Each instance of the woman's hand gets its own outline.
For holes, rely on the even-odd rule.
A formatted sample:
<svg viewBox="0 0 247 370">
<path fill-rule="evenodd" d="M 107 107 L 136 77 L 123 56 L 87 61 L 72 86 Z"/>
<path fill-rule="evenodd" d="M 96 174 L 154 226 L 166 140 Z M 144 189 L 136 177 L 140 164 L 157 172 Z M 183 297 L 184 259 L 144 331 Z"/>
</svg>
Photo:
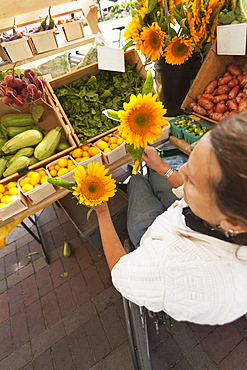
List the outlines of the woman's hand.
<svg viewBox="0 0 247 370">
<path fill-rule="evenodd" d="M 154 170 L 162 175 L 166 174 L 165 173 L 170 167 L 169 165 L 163 162 L 156 149 L 156 148 L 149 146 L 147 146 L 144 150 L 142 158 L 146 163 L 148 167 Z"/>
<path fill-rule="evenodd" d="M 108 206 L 107 202 L 103 202 L 101 205 L 97 205 L 94 209 L 94 210 L 97 214 L 97 215 L 104 212 L 108 210 Z"/>
</svg>

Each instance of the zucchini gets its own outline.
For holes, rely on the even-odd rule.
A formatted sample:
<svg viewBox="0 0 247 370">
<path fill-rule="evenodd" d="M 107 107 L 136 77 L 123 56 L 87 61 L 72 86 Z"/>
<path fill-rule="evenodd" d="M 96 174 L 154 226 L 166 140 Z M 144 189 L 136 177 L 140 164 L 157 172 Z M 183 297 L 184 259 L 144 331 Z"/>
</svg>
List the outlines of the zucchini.
<svg viewBox="0 0 247 370">
<path fill-rule="evenodd" d="M 58 152 L 68 149 L 70 146 L 68 142 L 64 139 L 62 139 L 64 138 L 60 139 L 60 141 L 57 147 L 56 146 L 56 151 Z"/>
<path fill-rule="evenodd" d="M 43 160 L 51 156 L 55 151 L 60 141 L 62 133 L 61 134 L 62 129 L 61 127 L 57 127 L 54 129 L 50 130 L 40 143 L 37 145 L 34 151 L 34 155 L 37 159 L 42 160 Z"/>
<path fill-rule="evenodd" d="M 64 257 L 70 257 L 71 255 L 71 248 L 68 242 L 64 242 L 64 244 L 63 253 Z"/>
<path fill-rule="evenodd" d="M 28 126 L 10 126 L 6 128 L 7 136 L 11 138 L 23 132 L 34 128 L 36 126 L 30 125 Z"/>
<path fill-rule="evenodd" d="M 20 156 L 22 157 L 18 157 L 3 173 L 3 176 L 6 177 L 11 175 L 15 173 L 20 169 L 29 165 L 29 158 L 26 156 Z"/>
<path fill-rule="evenodd" d="M 8 113 L 10 114 L 6 114 L 0 118 L 0 125 L 1 123 L 4 127 L 17 126 L 23 126 L 34 125 L 35 123 L 35 122 L 31 114 L 17 113 Z"/>
<path fill-rule="evenodd" d="M 31 157 L 32 156 L 34 152 L 34 148 L 30 147 L 24 147 L 26 148 L 19 149 L 15 155 L 8 161 L 7 167 L 9 167 L 18 157 L 23 156 Z"/>
<path fill-rule="evenodd" d="M 2 148 L 2 147 L 8 140 L 8 138 L 7 137 L 3 138 L 1 136 L 0 141 L 0 156 L 4 155 L 4 153 L 1 148 Z"/>
<path fill-rule="evenodd" d="M 5 154 L 13 153 L 15 151 L 25 147 L 28 147 L 36 145 L 42 141 L 43 136 L 41 132 L 35 129 L 31 129 L 21 133 L 15 136 L 9 140 L 3 145 L 2 149 Z"/>
<path fill-rule="evenodd" d="M 39 162 L 39 160 L 33 156 L 29 157 L 29 166 L 30 166 L 38 162 Z"/>
<path fill-rule="evenodd" d="M 1 179 L 4 171 L 5 171 L 7 164 L 8 159 L 7 161 L 7 159 L 3 157 L 4 158 L 0 158 L 0 177 Z"/>
</svg>

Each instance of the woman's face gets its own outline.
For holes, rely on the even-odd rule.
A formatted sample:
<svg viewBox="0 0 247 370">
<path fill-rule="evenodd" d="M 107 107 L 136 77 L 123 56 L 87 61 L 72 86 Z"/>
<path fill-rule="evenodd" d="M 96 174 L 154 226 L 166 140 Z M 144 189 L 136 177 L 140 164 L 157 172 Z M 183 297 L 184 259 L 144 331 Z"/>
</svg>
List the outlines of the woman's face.
<svg viewBox="0 0 247 370">
<path fill-rule="evenodd" d="M 208 133 L 200 140 L 192 152 L 187 163 L 182 166 L 179 171 L 183 178 L 184 182 L 184 199 L 195 215 L 196 215 L 206 221 L 213 226 L 220 224 L 222 217 L 221 213 L 214 201 L 214 195 L 212 194 L 212 190 L 210 186 L 210 181 L 217 179 L 218 180 L 221 175 L 221 170 L 212 149 L 210 141 L 210 133 Z"/>
</svg>

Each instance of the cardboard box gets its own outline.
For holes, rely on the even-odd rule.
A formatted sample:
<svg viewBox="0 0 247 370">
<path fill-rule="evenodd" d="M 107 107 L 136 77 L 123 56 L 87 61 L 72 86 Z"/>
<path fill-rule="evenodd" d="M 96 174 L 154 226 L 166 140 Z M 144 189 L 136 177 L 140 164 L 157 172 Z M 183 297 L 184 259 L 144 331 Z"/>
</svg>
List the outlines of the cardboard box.
<svg viewBox="0 0 247 370">
<path fill-rule="evenodd" d="M 39 202 L 48 197 L 56 191 L 56 190 L 53 185 L 47 182 L 27 192 L 22 192 L 20 184 L 20 181 L 26 176 L 23 176 L 19 178 L 17 182 L 18 187 L 23 195 L 24 196 L 33 204 L 39 203 Z M 39 168 L 40 170 L 44 170 L 44 168 Z"/>
<path fill-rule="evenodd" d="M 52 102 L 53 106 L 58 108 L 66 123 L 70 128 L 70 130 L 77 144 L 80 145 L 81 143 L 74 130 L 67 116 L 62 107 L 55 94 L 55 90 L 65 84 L 68 84 L 86 75 L 95 75 L 99 73 L 98 64 L 99 63 L 95 62 L 90 65 L 74 71 L 70 72 L 65 75 L 55 78 L 47 82 L 47 85 L 52 97 Z M 146 71 L 138 54 L 136 50 L 133 49 L 125 52 L 124 55 L 126 64 L 131 66 L 135 65 L 135 71 L 140 75 L 146 78 Z M 107 134 L 105 132 L 87 141 L 92 142 L 101 137 Z M 117 129 L 115 127 L 107 132 L 108 133 L 112 132 Z"/>
<path fill-rule="evenodd" d="M 70 131 L 70 127 L 65 124 L 60 113 L 57 109 L 52 107 L 45 104 L 41 104 L 44 108 L 44 112 L 42 116 L 42 121 L 37 125 L 40 127 L 47 130 L 50 130 L 58 126 L 63 127 L 62 137 L 67 140 L 70 146 L 66 150 L 56 153 L 44 160 L 38 162 L 30 166 L 30 169 L 34 169 L 45 166 L 48 163 L 58 158 L 67 154 L 73 150 L 76 146 L 74 139 Z M 0 100 L 0 116 L 10 113 L 17 113 L 12 108 L 4 104 Z M 11 179 L 16 180 L 19 178 L 19 175 L 16 173 L 4 179 L 1 179 L 0 182 L 5 182 L 6 180 L 10 181 Z M 17 107 L 24 113 L 29 113 L 28 108 Z M 49 97 L 47 98 L 49 105 L 50 103 Z"/>
<path fill-rule="evenodd" d="M 77 204 L 77 199 L 70 194 L 69 194 L 64 197 L 58 201 L 63 209 L 75 226 L 81 235 L 89 241 L 93 246 L 97 250 L 101 249 L 102 245 L 101 240 L 96 213 L 94 212 L 91 213 L 89 221 L 87 219 L 87 215 L 89 208 L 83 205 Z M 127 209 L 128 199 L 126 194 L 121 190 L 117 188 L 117 192 L 115 196 L 109 199 L 108 204 L 111 216 L 116 230 L 118 234 L 126 230 L 127 214 Z"/>
<path fill-rule="evenodd" d="M 24 60 L 33 56 L 33 54 L 28 42 L 28 38 L 26 37 L 22 37 L 22 38 L 8 42 L 0 43 L 1 50 L 1 54 L 0 55 L 4 61 L 15 62 L 22 60 Z"/>
<path fill-rule="evenodd" d="M 56 30 L 54 29 L 50 29 L 52 30 L 48 30 L 35 33 L 32 33 L 28 35 L 28 41 L 34 55 L 37 54 L 43 53 L 48 51 L 53 50 L 58 48 L 58 46 L 55 34 Z"/>
<path fill-rule="evenodd" d="M 56 176 L 56 177 L 64 180 L 69 182 L 73 182 L 74 180 L 74 172 L 73 170 L 61 176 Z M 46 166 L 46 171 L 47 171 L 49 176 L 52 177 L 50 173 L 49 168 L 52 165 L 56 165 L 58 163 L 58 159 L 55 159 L 57 160 L 51 162 L 47 165 Z M 65 157 L 60 157 L 63 158 L 70 159 L 75 165 L 76 167 L 77 165 L 76 163 L 71 156 L 63 156 Z"/>
<path fill-rule="evenodd" d="M 63 41 L 70 41 L 84 37 L 83 22 L 82 20 L 78 20 L 71 22 L 62 24 L 57 26 L 60 35 Z"/>
<path fill-rule="evenodd" d="M 247 55 L 243 56 L 225 55 L 217 55 L 216 50 L 216 41 L 212 46 L 207 55 L 197 75 L 186 96 L 182 103 L 181 107 L 185 112 L 187 114 L 193 113 L 195 115 L 201 118 L 201 120 L 213 123 L 218 123 L 208 117 L 200 115 L 194 112 L 189 108 L 189 104 L 196 101 L 196 96 L 202 93 L 207 84 L 214 80 L 222 77 L 226 71 L 228 65 L 234 64 L 240 67 L 243 71 L 247 71 Z"/>
<path fill-rule="evenodd" d="M 19 198 L 0 209 L 0 220 L 3 221 L 23 211 L 28 208 L 27 202 L 25 198 L 21 192 L 19 190 L 18 194 Z"/>
</svg>

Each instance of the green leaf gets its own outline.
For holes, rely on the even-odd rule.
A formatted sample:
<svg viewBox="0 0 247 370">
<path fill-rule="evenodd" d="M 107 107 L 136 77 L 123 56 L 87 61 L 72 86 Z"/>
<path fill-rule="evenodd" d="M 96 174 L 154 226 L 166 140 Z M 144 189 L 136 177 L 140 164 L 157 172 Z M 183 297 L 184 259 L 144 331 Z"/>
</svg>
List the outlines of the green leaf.
<svg viewBox="0 0 247 370">
<path fill-rule="evenodd" d="M 58 276 L 63 277 L 67 278 L 69 274 L 67 273 L 69 272 L 65 272 L 62 274 Z"/>
<path fill-rule="evenodd" d="M 31 104 L 30 108 L 30 112 L 36 124 L 37 123 L 40 121 L 40 120 L 44 111 L 44 108 L 41 106 L 39 106 L 35 104 Z"/>
<path fill-rule="evenodd" d="M 36 252 L 32 252 L 28 253 L 25 257 L 29 259 L 34 255 L 41 253 L 37 251 Z"/>
</svg>

